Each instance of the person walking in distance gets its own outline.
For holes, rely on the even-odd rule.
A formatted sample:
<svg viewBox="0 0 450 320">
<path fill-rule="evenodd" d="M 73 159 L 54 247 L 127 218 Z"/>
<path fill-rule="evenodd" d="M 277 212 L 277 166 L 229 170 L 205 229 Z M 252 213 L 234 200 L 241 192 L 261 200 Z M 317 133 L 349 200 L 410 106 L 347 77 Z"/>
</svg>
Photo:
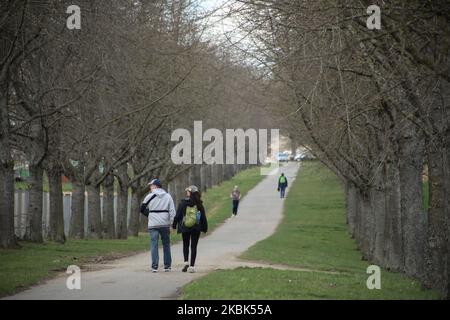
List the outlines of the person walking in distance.
<svg viewBox="0 0 450 320">
<path fill-rule="evenodd" d="M 177 230 L 177 233 L 182 233 L 183 244 L 184 266 L 181 272 L 195 272 L 195 263 L 197 255 L 197 247 L 201 232 L 207 233 L 208 225 L 204 207 L 201 198 L 201 194 L 195 185 L 191 185 L 185 189 L 187 197 L 180 202 L 172 227 Z M 190 249 L 191 256 L 189 261 L 189 247 Z"/>
<path fill-rule="evenodd" d="M 239 203 L 241 196 L 238 186 L 234 186 L 234 188 L 232 191 L 230 196 L 232 200 L 232 213 L 231 217 L 233 217 L 237 215 Z"/>
<path fill-rule="evenodd" d="M 148 228 L 151 240 L 151 253 L 152 265 L 151 263 L 152 272 L 157 272 L 159 263 L 158 241 L 160 236 L 163 244 L 164 264 L 164 268 L 165 272 L 170 272 L 172 262 L 170 244 L 170 228 L 176 212 L 173 200 L 170 194 L 165 191 L 162 187 L 160 180 L 154 179 L 148 184 L 150 187 L 150 193 L 145 197 L 143 202 L 141 205 L 141 213 L 148 216 Z"/>
<path fill-rule="evenodd" d="M 278 180 L 278 189 L 277 189 L 280 193 L 280 198 L 284 198 L 285 196 L 285 191 L 288 186 L 288 182 L 286 177 L 283 172 Z"/>
</svg>

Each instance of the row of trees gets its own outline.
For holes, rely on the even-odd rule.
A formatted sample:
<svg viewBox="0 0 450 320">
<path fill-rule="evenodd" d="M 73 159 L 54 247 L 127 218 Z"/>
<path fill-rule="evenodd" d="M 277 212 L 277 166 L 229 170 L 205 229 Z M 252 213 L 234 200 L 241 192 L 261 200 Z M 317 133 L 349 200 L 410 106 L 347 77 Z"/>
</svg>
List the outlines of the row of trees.
<svg viewBox="0 0 450 320">
<path fill-rule="evenodd" d="M 228 178 L 244 167 L 235 165 L 173 165 L 170 159 L 171 133 L 176 128 L 192 128 L 194 120 L 203 120 L 204 128 L 254 127 L 264 115 L 247 101 L 260 89 L 254 84 L 251 69 L 232 62 L 226 49 L 203 40 L 202 36 L 206 31 L 196 2 L 188 0 L 170 0 L 126 1 L 115 4 L 102 0 L 78 2 L 81 9 L 81 30 L 71 30 L 66 27 L 68 1 L 48 1 L 6 0 L 0 4 L 0 247 L 15 247 L 17 242 L 14 233 L 14 163 L 17 156 L 26 158 L 31 174 L 29 185 L 29 220 L 25 240 L 42 243 L 45 235 L 49 240 L 65 242 L 61 175 L 68 176 L 72 185 L 72 205 L 69 237 L 123 238 L 138 234 L 140 225 L 145 226 L 145 221 L 139 221 L 138 207 L 143 196 L 148 190 L 147 183 L 151 177 L 159 177 L 177 199 L 181 197 L 185 186 L 192 183 L 200 185 L 203 190 Z M 42 232 L 42 202 L 44 174 L 48 177 L 50 200 L 49 229 Z M 84 207 L 86 194 L 88 199 L 88 231 L 85 235 Z M 127 217 L 129 191 L 132 198 L 131 216 Z M 241 87 L 248 87 L 247 91 L 238 95 L 232 94 Z M 100 207 L 103 193 L 103 213 Z"/>
<path fill-rule="evenodd" d="M 400 271 L 418 278 L 428 287 L 437 288 L 448 298 L 450 294 L 450 58 L 449 52 L 450 28 L 450 8 L 447 1 L 386 1 L 290 0 L 239 1 L 236 12 L 244 22 L 243 29 L 252 33 L 252 41 L 243 49 L 269 73 L 270 93 L 278 107 L 273 113 L 293 138 L 309 147 L 317 157 L 340 177 L 345 187 L 348 225 L 365 259 L 391 270 Z M 381 7 L 381 30 L 369 30 L 366 25 L 368 5 L 377 4 Z M 424 208 L 424 199 L 429 198 L 428 208 Z"/>
</svg>

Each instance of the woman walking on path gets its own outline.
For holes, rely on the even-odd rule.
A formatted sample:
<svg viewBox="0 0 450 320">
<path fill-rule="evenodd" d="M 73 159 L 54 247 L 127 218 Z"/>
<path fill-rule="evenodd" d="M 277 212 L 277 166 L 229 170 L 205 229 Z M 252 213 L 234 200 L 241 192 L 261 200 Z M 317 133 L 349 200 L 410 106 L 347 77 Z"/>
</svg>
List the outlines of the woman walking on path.
<svg viewBox="0 0 450 320">
<path fill-rule="evenodd" d="M 231 217 L 233 217 L 237 215 L 238 208 L 240 199 L 241 198 L 241 194 L 238 187 L 239 186 L 235 186 L 230 196 L 232 200 L 232 213 Z"/>
<path fill-rule="evenodd" d="M 201 232 L 206 233 L 208 228 L 207 220 L 204 207 L 201 198 L 201 194 L 196 186 L 192 185 L 185 189 L 187 197 L 181 201 L 172 225 L 173 229 L 177 229 L 177 233 L 182 233 L 183 244 L 184 266 L 182 270 L 184 272 L 188 271 L 192 273 L 195 272 L 195 262 L 197 254 L 197 247 Z M 189 246 L 191 253 L 191 258 L 189 264 Z"/>
</svg>

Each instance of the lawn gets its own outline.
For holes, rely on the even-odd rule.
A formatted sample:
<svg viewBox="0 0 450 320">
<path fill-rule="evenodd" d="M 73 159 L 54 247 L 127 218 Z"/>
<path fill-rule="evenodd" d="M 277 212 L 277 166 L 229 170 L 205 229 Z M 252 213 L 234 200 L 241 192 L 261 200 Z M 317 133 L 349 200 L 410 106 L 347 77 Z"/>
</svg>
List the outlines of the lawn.
<svg viewBox="0 0 450 320">
<path fill-rule="evenodd" d="M 216 271 L 200 279 L 189 284 L 183 288 L 181 298 L 186 299 L 434 299 L 439 297 L 435 291 L 423 290 L 418 282 L 402 274 L 389 272 L 385 270 L 381 270 L 381 290 L 369 290 L 366 286 L 368 262 L 363 261 L 354 241 L 349 235 L 345 221 L 344 197 L 341 185 L 334 175 L 317 162 L 307 162 L 300 170 L 298 178 L 294 181 L 285 203 L 283 220 L 273 235 L 250 248 L 241 258 L 255 261 L 286 265 L 314 270 L 313 272 L 276 270 L 269 268 L 242 268 Z M 323 273 L 323 271 L 332 271 L 338 274 Z"/>
<path fill-rule="evenodd" d="M 37 283 L 42 280 L 53 276 L 58 272 L 64 271 L 71 264 L 81 265 L 84 263 L 106 259 L 110 259 L 120 256 L 141 252 L 149 249 L 150 245 L 148 235 L 144 233 L 136 237 L 130 237 L 126 240 L 74 240 L 70 239 L 63 245 L 50 242 L 39 244 L 20 242 L 21 249 L 10 250 L 0 249 L 0 296 L 9 295 Z M 234 185 L 239 185 L 243 196 L 264 178 L 260 174 L 260 169 L 256 167 L 241 172 L 234 176 L 231 180 L 223 182 L 204 193 L 203 197 L 209 224 L 209 230 L 211 231 L 223 222 L 231 213 L 231 202 L 229 195 Z M 180 240 L 180 236 L 173 232 L 171 236 L 173 242 Z"/>
</svg>

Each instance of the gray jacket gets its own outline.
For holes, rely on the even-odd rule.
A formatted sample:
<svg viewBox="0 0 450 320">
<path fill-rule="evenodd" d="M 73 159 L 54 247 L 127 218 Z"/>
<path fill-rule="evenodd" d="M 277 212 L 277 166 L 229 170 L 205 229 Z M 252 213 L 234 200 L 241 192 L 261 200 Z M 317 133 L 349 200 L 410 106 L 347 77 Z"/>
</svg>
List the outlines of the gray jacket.
<svg viewBox="0 0 450 320">
<path fill-rule="evenodd" d="M 146 196 L 143 201 L 144 205 L 153 195 L 157 195 L 150 202 L 148 205 L 150 212 L 148 216 L 148 229 L 163 227 L 170 227 L 173 222 L 176 212 L 174 203 L 172 197 L 165 190 L 161 188 L 157 188 Z M 152 212 L 152 210 L 166 210 L 169 212 Z"/>
</svg>

